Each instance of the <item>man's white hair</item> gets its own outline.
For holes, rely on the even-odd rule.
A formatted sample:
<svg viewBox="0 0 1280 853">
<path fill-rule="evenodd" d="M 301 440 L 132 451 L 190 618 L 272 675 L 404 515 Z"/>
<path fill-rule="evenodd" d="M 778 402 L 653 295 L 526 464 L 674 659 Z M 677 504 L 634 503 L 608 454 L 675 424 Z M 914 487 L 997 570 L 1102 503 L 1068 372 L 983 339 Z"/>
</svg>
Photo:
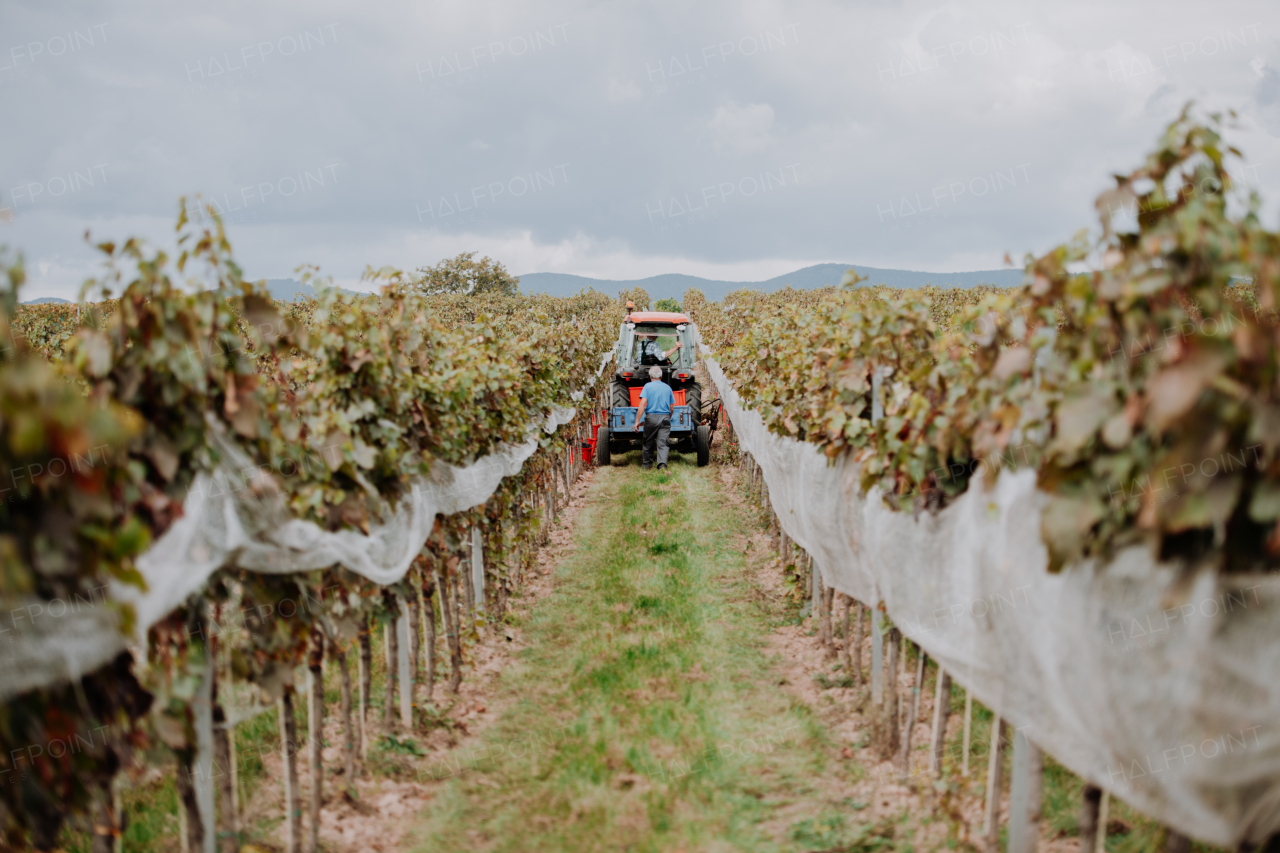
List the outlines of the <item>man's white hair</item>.
<svg viewBox="0 0 1280 853">
<path fill-rule="evenodd" d="M 661 368 L 657 366 L 652 366 L 649 373 L 651 379 L 656 381 L 662 379 L 662 372 Z"/>
</svg>

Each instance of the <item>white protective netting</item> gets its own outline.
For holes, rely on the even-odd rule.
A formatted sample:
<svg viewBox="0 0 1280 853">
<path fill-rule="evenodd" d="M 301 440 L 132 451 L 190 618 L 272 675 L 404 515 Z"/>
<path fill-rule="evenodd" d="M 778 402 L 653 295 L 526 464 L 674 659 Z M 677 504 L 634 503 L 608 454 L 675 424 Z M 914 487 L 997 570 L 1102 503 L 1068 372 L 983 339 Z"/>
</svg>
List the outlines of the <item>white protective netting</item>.
<svg viewBox="0 0 1280 853">
<path fill-rule="evenodd" d="M 1183 578 L 1174 566 L 1160 565 L 1141 547 L 1128 548 L 1105 566 L 1090 560 L 1050 575 L 1039 530 L 1045 495 L 1036 489 L 1034 471 L 1002 472 L 990 492 L 976 483 L 948 509 L 916 516 L 886 508 L 878 490 L 861 492 L 857 465 L 844 457 L 832 465 L 816 446 L 770 434 L 757 413 L 743 408 L 716 361 L 705 360 L 742 448 L 760 464 L 773 507 L 787 533 L 812 555 L 826 584 L 872 606 L 883 602 L 890 620 L 976 696 L 1075 773 L 1188 835 L 1225 846 L 1262 841 L 1280 830 L 1280 582 L 1276 575 L 1222 576 L 1208 570 Z"/>
<path fill-rule="evenodd" d="M 143 639 L 148 628 L 202 588 L 217 569 L 229 565 L 264 573 L 294 573 L 340 565 L 383 586 L 401 580 L 432 531 L 436 514 L 453 514 L 485 503 L 505 476 L 515 475 L 538 447 L 538 425 L 533 425 L 524 444 L 501 446 L 492 453 L 460 468 L 437 461 L 429 477 L 414 479 L 406 496 L 365 534 L 350 529 L 332 532 L 290 515 L 281 492 L 256 493 L 258 467 L 230 442 L 222 441 L 223 464 L 211 474 L 199 474 L 184 502 L 184 514 L 136 562 L 147 588 L 113 582 L 88 597 L 69 602 L 29 600 L 14 602 L 0 638 L 6 652 L 0 655 L 0 701 L 44 685 L 69 682 L 113 659 L 129 640 L 120 633 L 117 604 L 132 604 L 136 615 L 135 636 Z M 556 406 L 540 427 L 549 434 L 574 418 L 575 409 Z"/>
</svg>

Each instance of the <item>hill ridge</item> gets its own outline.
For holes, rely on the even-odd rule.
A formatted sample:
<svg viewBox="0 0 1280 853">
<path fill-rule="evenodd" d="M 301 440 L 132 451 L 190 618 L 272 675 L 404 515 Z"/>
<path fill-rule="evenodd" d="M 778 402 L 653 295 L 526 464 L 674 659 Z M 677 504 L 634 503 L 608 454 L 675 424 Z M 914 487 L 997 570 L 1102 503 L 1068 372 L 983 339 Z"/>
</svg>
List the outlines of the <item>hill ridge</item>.
<svg viewBox="0 0 1280 853">
<path fill-rule="evenodd" d="M 560 273 L 531 273 L 519 276 L 521 289 L 525 292 L 567 296 L 589 287 L 609 295 L 616 295 L 622 289 L 643 287 L 652 299 L 670 298 L 681 299 L 688 288 L 699 288 L 709 300 L 718 300 L 736 289 L 776 290 L 786 286 L 809 289 L 840 284 L 847 270 L 856 269 L 859 274 L 867 276 L 864 285 L 884 284 L 892 287 L 915 288 L 930 284 L 945 287 L 967 288 L 986 283 L 1001 286 L 1016 286 L 1022 282 L 1022 269 L 986 270 L 943 273 L 877 268 L 853 264 L 828 263 L 814 265 L 761 281 L 735 281 L 717 280 L 679 273 L 668 273 L 631 280 L 604 279 Z"/>
</svg>

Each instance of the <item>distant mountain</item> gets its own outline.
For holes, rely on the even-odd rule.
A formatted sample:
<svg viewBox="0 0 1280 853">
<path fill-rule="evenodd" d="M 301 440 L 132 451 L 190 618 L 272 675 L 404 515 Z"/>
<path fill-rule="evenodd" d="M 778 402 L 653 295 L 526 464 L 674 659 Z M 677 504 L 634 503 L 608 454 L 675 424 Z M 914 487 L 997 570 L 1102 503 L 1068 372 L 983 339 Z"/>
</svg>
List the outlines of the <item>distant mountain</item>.
<svg viewBox="0 0 1280 853">
<path fill-rule="evenodd" d="M 44 304 L 70 304 L 70 300 L 53 297 L 43 297 L 26 301 L 22 303 L 27 305 Z"/>
<path fill-rule="evenodd" d="M 289 302 L 296 301 L 299 296 L 305 299 L 315 298 L 316 294 L 314 289 L 311 285 L 302 283 L 293 279 L 267 279 L 266 284 L 271 297 L 276 300 Z"/>
<path fill-rule="evenodd" d="M 519 276 L 521 289 L 525 292 L 567 296 L 589 287 L 609 295 L 615 295 L 622 289 L 643 287 L 653 300 L 664 298 L 682 299 L 685 291 L 691 288 L 699 288 L 709 300 L 718 301 L 731 291 L 746 288 L 769 292 L 787 286 L 799 289 L 810 289 L 840 284 L 846 271 L 852 268 L 868 278 L 864 285 L 882 284 L 902 288 L 915 288 L 930 284 L 945 287 L 967 288 L 980 284 L 1015 286 L 1022 282 L 1023 272 L 1019 269 L 940 273 L 874 268 L 851 264 L 830 264 L 815 265 L 766 280 L 751 282 L 711 280 L 685 274 L 664 274 L 636 280 L 605 280 L 559 273 L 533 273 Z"/>
</svg>

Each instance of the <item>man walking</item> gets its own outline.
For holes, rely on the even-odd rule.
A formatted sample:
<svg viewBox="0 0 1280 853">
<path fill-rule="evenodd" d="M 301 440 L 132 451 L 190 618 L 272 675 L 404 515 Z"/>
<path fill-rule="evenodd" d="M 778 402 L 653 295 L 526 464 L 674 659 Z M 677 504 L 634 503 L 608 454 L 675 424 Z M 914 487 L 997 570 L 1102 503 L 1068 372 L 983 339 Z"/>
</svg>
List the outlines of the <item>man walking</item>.
<svg viewBox="0 0 1280 853">
<path fill-rule="evenodd" d="M 662 381 L 662 369 L 654 365 L 649 372 L 651 380 L 642 390 L 635 428 L 638 432 L 643 424 L 644 433 L 642 459 L 642 468 L 648 471 L 654 463 L 655 449 L 658 470 L 665 470 L 667 466 L 672 407 L 674 403 L 674 395 L 670 387 Z"/>
</svg>

